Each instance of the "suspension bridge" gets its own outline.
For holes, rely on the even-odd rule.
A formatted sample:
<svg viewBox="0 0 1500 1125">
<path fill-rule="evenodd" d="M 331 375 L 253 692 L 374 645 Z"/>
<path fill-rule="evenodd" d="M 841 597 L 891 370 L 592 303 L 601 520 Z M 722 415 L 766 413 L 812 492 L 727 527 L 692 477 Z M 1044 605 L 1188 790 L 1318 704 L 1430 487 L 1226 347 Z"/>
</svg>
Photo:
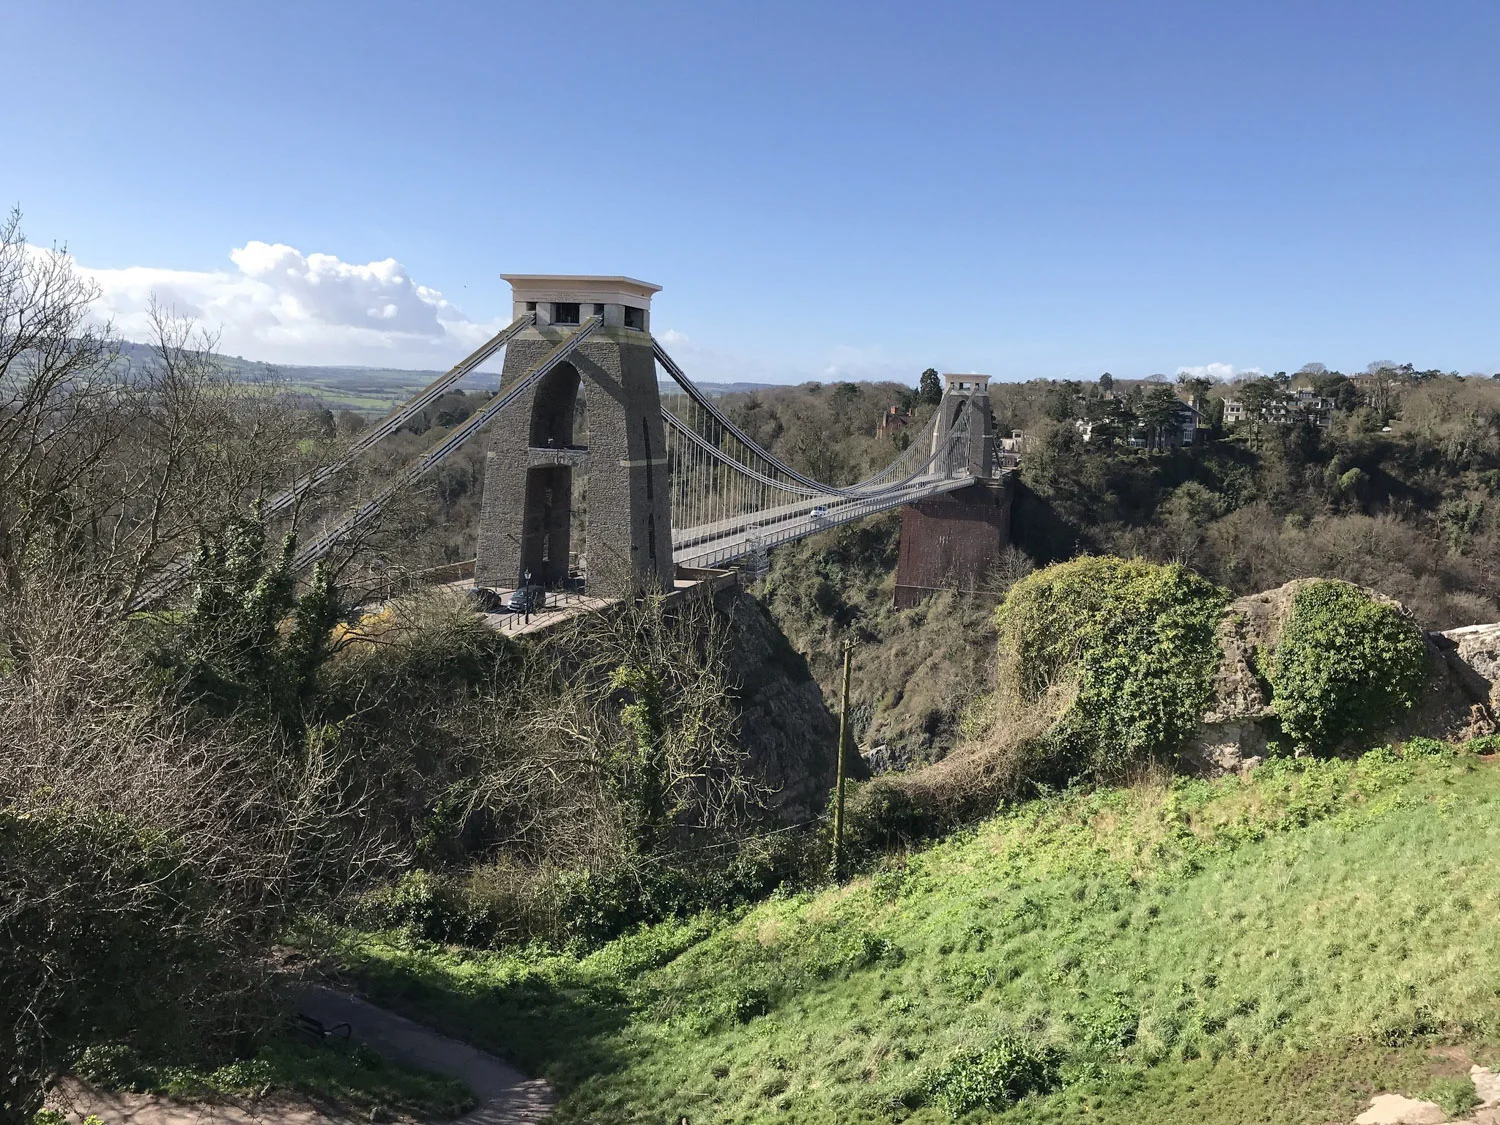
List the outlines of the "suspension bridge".
<svg viewBox="0 0 1500 1125">
<path fill-rule="evenodd" d="M 503 350 L 500 389 L 465 420 L 355 507 L 324 522 L 296 553 L 292 568 L 302 572 L 380 516 L 390 502 L 487 430 L 486 474 L 474 580 L 482 588 L 563 587 L 578 569 L 591 596 L 620 597 L 652 588 L 672 589 L 679 568 L 716 568 L 774 546 L 887 510 L 956 492 L 996 475 L 987 387 L 983 376 L 951 376 L 938 411 L 889 465 L 853 484 L 815 481 L 762 448 L 688 377 L 649 330 L 650 300 L 659 287 L 624 277 L 505 275 L 514 292 L 512 323 L 439 378 L 362 433 L 339 458 L 296 480 L 262 507 L 266 516 L 288 511 Z M 136 603 L 152 605 L 190 575 L 191 560 L 177 560 L 145 587 Z M 585 402 L 587 441 L 574 434 L 579 394 Z"/>
</svg>

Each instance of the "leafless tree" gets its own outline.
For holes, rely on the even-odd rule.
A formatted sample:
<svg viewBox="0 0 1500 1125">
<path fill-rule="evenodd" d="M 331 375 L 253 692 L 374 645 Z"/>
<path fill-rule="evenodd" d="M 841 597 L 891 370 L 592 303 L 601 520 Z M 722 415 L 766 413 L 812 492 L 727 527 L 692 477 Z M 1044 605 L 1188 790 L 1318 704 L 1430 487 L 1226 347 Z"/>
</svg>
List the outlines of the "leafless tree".
<svg viewBox="0 0 1500 1125">
<path fill-rule="evenodd" d="M 214 352 L 215 340 L 165 308 L 152 307 L 153 347 L 145 362 L 131 363 L 112 329 L 91 316 L 98 292 L 62 251 L 29 247 L 15 212 L 0 225 L 0 981 L 0 1120 L 28 1120 L 42 1092 L 86 1045 L 101 1038 L 182 1032 L 200 1042 L 253 1027 L 263 1011 L 270 943 L 290 914 L 389 860 L 392 848 L 368 808 L 367 775 L 353 768 L 337 729 L 276 730 L 237 715 L 210 719 L 147 670 L 129 603 L 146 579 L 322 456 L 307 411 L 277 384 L 230 379 Z"/>
<path fill-rule="evenodd" d="M 36 250 L 23 237 L 17 212 L 0 225 L 0 593 L 18 599 L 28 579 L 82 575 L 106 596 L 93 605 L 100 621 L 119 619 L 149 576 L 192 550 L 197 540 L 258 497 L 274 491 L 321 454 L 308 414 L 275 382 L 255 383 L 231 379 L 215 356 L 215 339 L 172 311 L 152 304 L 152 355 L 142 364 L 128 361 L 111 326 L 98 324 L 90 311 L 99 293 L 61 250 Z"/>
<path fill-rule="evenodd" d="M 34 659 L 0 669 L 0 980 L 0 1120 L 28 1120 L 46 1090 L 90 1043 L 123 1039 L 202 1046 L 253 1032 L 272 1016 L 270 959 L 273 941 L 289 918 L 389 864 L 394 848 L 368 812 L 369 790 L 334 731 L 319 730 L 294 747 L 271 730 L 234 721 L 204 722 L 142 675 L 126 631 L 100 628 L 102 593 L 85 582 L 58 580 L 46 588 L 28 581 L 19 597 L 0 600 L 0 624 Z"/>
<path fill-rule="evenodd" d="M 122 426 L 111 407 L 119 401 L 118 342 L 109 326 L 97 327 L 89 315 L 98 289 L 75 273 L 66 254 L 59 250 L 39 251 L 29 246 L 20 227 L 21 215 L 15 210 L 0 226 L 0 588 L 13 597 L 21 587 L 25 566 L 75 524 L 72 502 L 80 483 L 98 473 Z"/>
</svg>

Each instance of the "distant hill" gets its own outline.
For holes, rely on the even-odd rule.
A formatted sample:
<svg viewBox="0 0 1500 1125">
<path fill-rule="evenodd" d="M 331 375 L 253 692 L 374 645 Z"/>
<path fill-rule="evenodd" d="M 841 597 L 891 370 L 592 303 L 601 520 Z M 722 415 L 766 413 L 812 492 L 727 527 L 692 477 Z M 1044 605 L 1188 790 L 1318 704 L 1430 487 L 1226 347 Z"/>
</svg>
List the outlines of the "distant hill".
<svg viewBox="0 0 1500 1125">
<path fill-rule="evenodd" d="M 694 380 L 694 385 L 710 399 L 716 399 L 726 395 L 744 395 L 752 390 L 768 390 L 772 387 L 783 387 L 787 384 L 775 383 L 698 383 Z M 663 395 L 681 395 L 682 389 L 670 380 L 664 380 L 657 384 Z"/>
<path fill-rule="evenodd" d="M 403 401 L 438 377 L 439 371 L 356 366 L 328 366 L 272 364 L 222 354 L 219 359 L 236 378 L 248 380 L 276 377 L 284 381 L 292 390 L 318 399 L 330 408 L 372 412 L 384 410 Z M 775 384 L 745 382 L 723 383 L 706 382 L 697 384 L 707 394 L 714 397 L 769 388 Z M 149 363 L 154 354 L 151 346 L 125 341 L 121 346 L 122 358 L 133 364 Z M 493 374 L 488 373 L 488 384 L 483 375 L 472 379 L 473 386 L 495 385 Z"/>
<path fill-rule="evenodd" d="M 407 398 L 438 376 L 438 371 L 354 366 L 319 366 L 264 363 L 235 356 L 220 355 L 219 359 L 235 378 L 250 380 L 277 377 L 293 390 L 318 399 L 331 408 L 364 411 L 383 410 Z M 126 341 L 121 347 L 122 357 L 133 364 L 150 362 L 154 354 L 151 346 Z"/>
<path fill-rule="evenodd" d="M 735 393 L 746 393 L 786 385 L 754 382 L 743 382 L 723 383 L 695 381 L 695 385 L 707 395 L 714 397 Z M 675 384 L 665 381 L 659 384 L 663 392 L 668 393 L 676 389 Z"/>
</svg>

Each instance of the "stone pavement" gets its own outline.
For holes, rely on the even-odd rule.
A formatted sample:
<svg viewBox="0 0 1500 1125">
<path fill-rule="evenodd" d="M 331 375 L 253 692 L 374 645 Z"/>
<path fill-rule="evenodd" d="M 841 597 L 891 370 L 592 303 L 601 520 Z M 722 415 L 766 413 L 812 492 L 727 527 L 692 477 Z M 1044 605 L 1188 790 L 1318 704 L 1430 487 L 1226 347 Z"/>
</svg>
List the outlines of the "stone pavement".
<svg viewBox="0 0 1500 1125">
<path fill-rule="evenodd" d="M 97 1115 L 107 1125 L 351 1125 L 369 1120 L 340 1113 L 334 1108 L 297 1095 L 275 1094 L 261 1100 L 206 1103 L 180 1102 L 158 1095 L 102 1091 L 79 1083 L 67 1082 L 57 1096 L 49 1098 L 49 1105 L 67 1113 L 70 1122 L 80 1122 L 89 1114 Z"/>
<path fill-rule="evenodd" d="M 1355 1119 L 1353 1125 L 1442 1125 L 1450 1120 L 1443 1108 L 1435 1103 L 1391 1093 L 1376 1096 L 1367 1110 Z M 1476 1125 L 1500 1125 L 1500 1076 L 1489 1068 L 1472 1065 L 1469 1075 L 1481 1104 L 1459 1119 Z"/>
</svg>

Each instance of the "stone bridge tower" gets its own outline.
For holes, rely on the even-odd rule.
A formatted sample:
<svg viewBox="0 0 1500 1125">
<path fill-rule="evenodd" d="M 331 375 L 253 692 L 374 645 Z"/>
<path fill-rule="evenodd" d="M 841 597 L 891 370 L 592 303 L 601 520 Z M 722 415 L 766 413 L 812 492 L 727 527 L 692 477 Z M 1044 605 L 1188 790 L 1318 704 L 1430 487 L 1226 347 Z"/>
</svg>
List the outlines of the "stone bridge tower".
<svg viewBox="0 0 1500 1125">
<path fill-rule="evenodd" d="M 935 591 L 974 585 L 997 560 L 1010 541 L 1013 473 L 996 473 L 993 430 L 987 375 L 951 374 L 945 376 L 945 389 L 934 434 L 933 452 L 941 449 L 963 409 L 970 409 L 968 438 L 949 454 L 947 464 L 936 467 L 952 475 L 968 472 L 975 483 L 948 493 L 920 500 L 903 508 L 894 602 L 899 609 L 913 606 Z"/>
<path fill-rule="evenodd" d="M 945 443 L 963 411 L 968 408 L 970 412 L 968 439 L 949 454 L 948 463 L 937 467 L 953 474 L 967 473 L 981 479 L 988 479 L 993 475 L 994 463 L 993 423 L 988 394 L 988 375 L 950 374 L 945 376 L 945 391 L 939 407 L 938 423 L 934 430 L 932 446 L 934 453 Z"/>
<path fill-rule="evenodd" d="M 529 583 L 553 588 L 568 579 L 570 558 L 579 552 L 573 527 L 576 513 L 587 520 L 582 562 L 590 594 L 609 597 L 672 587 L 674 571 L 671 540 L 669 475 L 649 317 L 651 296 L 661 287 L 619 276 L 502 275 L 512 285 L 515 316 L 534 312 L 536 321 L 507 344 L 501 389 L 520 379 L 591 316 L 601 315 L 604 323 L 495 421 L 488 450 L 476 562 L 475 585 L 501 589 Z M 574 433 L 581 394 L 588 433 Z M 575 513 L 575 476 L 587 481 L 578 494 L 586 511 Z"/>
</svg>

